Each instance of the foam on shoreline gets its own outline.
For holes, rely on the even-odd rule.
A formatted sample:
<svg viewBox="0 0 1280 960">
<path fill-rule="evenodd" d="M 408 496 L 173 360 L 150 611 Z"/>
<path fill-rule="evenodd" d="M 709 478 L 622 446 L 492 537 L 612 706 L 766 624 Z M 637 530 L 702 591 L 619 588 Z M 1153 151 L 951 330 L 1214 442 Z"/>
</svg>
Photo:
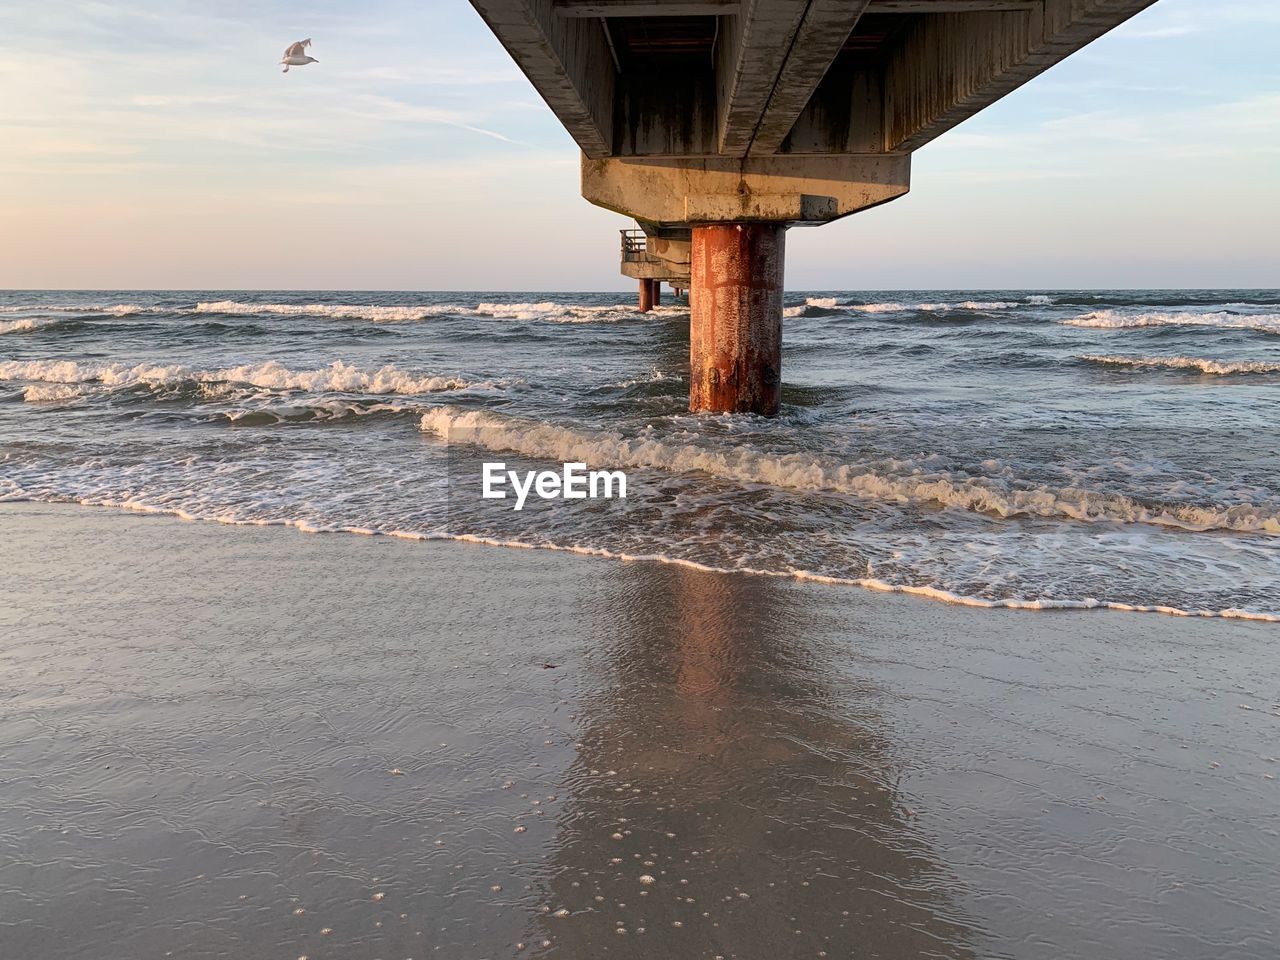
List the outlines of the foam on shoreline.
<svg viewBox="0 0 1280 960">
<path fill-rule="evenodd" d="M 1280 536 L 1280 513 L 1255 504 L 1209 505 L 1144 503 L 1131 497 L 1079 488 L 1021 487 L 984 477 L 925 469 L 913 461 L 877 461 L 872 464 L 842 464 L 807 455 L 770 453 L 744 445 L 719 449 L 668 440 L 650 434 L 628 437 L 609 431 L 589 431 L 483 411 L 466 411 L 440 406 L 423 414 L 421 430 L 445 440 L 455 439 L 497 450 L 507 450 L 533 457 L 567 462 L 580 461 L 596 467 L 653 469 L 673 473 L 700 472 L 742 483 L 761 484 L 803 491 L 841 493 L 872 501 L 932 505 L 1006 518 L 1020 516 L 1062 518 L 1083 522 L 1141 523 L 1199 532 L 1215 530 Z"/>
</svg>

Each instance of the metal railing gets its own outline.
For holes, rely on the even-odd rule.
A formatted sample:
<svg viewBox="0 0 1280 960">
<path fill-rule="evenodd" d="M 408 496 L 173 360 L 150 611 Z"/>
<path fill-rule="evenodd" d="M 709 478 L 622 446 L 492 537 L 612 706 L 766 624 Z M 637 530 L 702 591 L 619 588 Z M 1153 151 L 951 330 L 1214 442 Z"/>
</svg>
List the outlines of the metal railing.
<svg viewBox="0 0 1280 960">
<path fill-rule="evenodd" d="M 661 259 L 650 253 L 647 248 L 647 239 L 643 230 L 634 228 L 621 230 L 621 257 L 624 262 L 657 262 Z"/>
</svg>

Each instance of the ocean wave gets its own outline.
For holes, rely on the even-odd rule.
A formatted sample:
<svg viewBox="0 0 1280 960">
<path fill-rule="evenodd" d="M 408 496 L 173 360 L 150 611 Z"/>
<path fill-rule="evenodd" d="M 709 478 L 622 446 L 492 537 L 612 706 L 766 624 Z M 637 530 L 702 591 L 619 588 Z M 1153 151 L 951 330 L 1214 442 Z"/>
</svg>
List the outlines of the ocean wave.
<svg viewBox="0 0 1280 960">
<path fill-rule="evenodd" d="M 871 501 L 944 507 L 1004 518 L 1019 517 L 1059 518 L 1092 523 L 1141 523 L 1193 531 L 1219 530 L 1255 534 L 1280 535 L 1280 512 L 1253 503 L 1203 505 L 1146 503 L 1127 496 L 1071 487 L 1019 486 L 985 477 L 927 469 L 913 461 L 887 460 L 865 465 L 835 463 L 802 454 L 775 454 L 740 445 L 723 450 L 670 441 L 648 433 L 630 438 L 614 432 L 588 432 L 544 422 L 479 411 L 442 407 L 424 412 L 420 429 L 448 441 L 452 433 L 465 431 L 465 441 L 496 450 L 508 450 L 532 457 L 612 467 L 651 469 L 672 473 L 699 472 L 738 482 L 815 492 L 835 492 Z"/>
<path fill-rule="evenodd" d="M 635 304 L 622 304 L 598 306 L 571 305 L 548 301 L 537 303 L 502 304 L 498 303 L 481 303 L 474 309 L 477 314 L 499 319 L 534 320 L 543 320 L 560 323 L 610 323 L 642 316 Z M 687 308 L 680 306 L 654 307 L 650 316 L 667 316 L 687 313 Z"/>
<path fill-rule="evenodd" d="M 57 321 L 34 319 L 29 318 L 11 321 L 0 321 L 0 335 L 14 333 L 29 332 L 51 324 Z"/>
<path fill-rule="evenodd" d="M 417 321 L 439 316 L 473 313 L 471 309 L 452 304 L 439 305 L 405 306 L 258 303 L 233 301 L 197 302 L 193 312 L 200 314 L 212 313 L 237 316 L 264 316 L 269 315 L 298 316 L 317 316 L 341 319 L 359 319 L 382 323 Z"/>
<path fill-rule="evenodd" d="M 1008 301 L 986 301 L 966 300 L 954 302 L 907 302 L 839 303 L 840 307 L 849 311 L 872 314 L 921 312 L 934 313 L 961 312 L 981 312 L 1002 311 L 1026 305 L 1018 302 Z"/>
<path fill-rule="evenodd" d="M 1194 370 L 1206 375 L 1223 376 L 1280 373 L 1280 363 L 1261 361 L 1217 361 L 1209 359 L 1182 356 L 1168 357 L 1137 357 L 1087 354 L 1077 357 L 1082 361 L 1097 364 L 1139 369 L 1145 368 L 1175 370 Z"/>
<path fill-rule="evenodd" d="M 26 386 L 23 391 L 23 401 L 33 403 L 42 403 L 63 402 L 78 399 L 85 394 L 82 387 L 73 384 L 55 383 L 39 383 Z"/>
<path fill-rule="evenodd" d="M 612 322 L 639 316 L 637 306 L 624 304 L 601 306 L 563 304 L 552 301 L 510 304 L 482 302 L 474 306 L 461 304 L 403 305 L 290 304 L 217 301 L 197 303 L 193 312 L 243 316 L 281 315 L 286 316 L 315 316 L 342 319 L 355 319 L 381 323 L 398 323 L 422 321 L 440 317 L 483 317 L 496 319 L 539 320 L 566 323 Z M 658 307 L 654 313 L 683 312 L 679 307 Z"/>
<path fill-rule="evenodd" d="M 795 305 L 784 308 L 783 315 L 790 318 L 827 316 L 836 313 L 890 314 L 897 313 L 955 313 L 959 314 L 1008 310 L 1025 304 L 1009 301 L 983 301 L 969 300 L 954 302 L 886 302 L 862 303 L 843 301 L 836 297 L 808 297 L 803 305 Z"/>
<path fill-rule="evenodd" d="M 175 386 L 186 383 L 203 384 L 231 383 L 282 391 L 338 392 L 364 394 L 420 394 L 471 389 L 492 389 L 513 385 L 515 381 L 473 381 L 454 376 L 419 376 L 388 365 L 372 370 L 358 368 L 337 360 L 327 367 L 311 370 L 291 370 L 275 361 L 214 370 L 196 370 L 180 365 L 82 363 L 70 360 L 0 361 L 0 380 L 66 384 L 94 383 L 110 388 L 141 386 L 153 388 Z"/>
<path fill-rule="evenodd" d="M 811 297 L 806 299 L 805 304 L 787 307 L 783 308 L 783 317 L 823 316 L 827 315 L 841 308 L 836 297 Z"/>
<path fill-rule="evenodd" d="M 969 595 L 926 584 L 899 583 L 876 577 L 845 577 L 822 574 L 798 568 L 775 570 L 750 567 L 725 567 L 660 553 L 640 553 L 586 545 L 528 541 L 439 530 L 406 529 L 392 525 L 375 526 L 324 522 L 315 518 L 279 516 L 243 516 L 233 507 L 214 509 L 150 502 L 137 496 L 54 494 L 28 491 L 10 482 L 0 487 L 0 502 L 50 502 L 119 509 L 145 514 L 169 516 L 192 522 L 213 522 L 232 526 L 283 527 L 311 534 L 340 534 L 385 537 L 415 541 L 447 541 L 510 549 L 543 550 L 624 562 L 657 563 L 719 574 L 764 577 L 860 588 L 876 592 L 902 594 L 958 606 L 1023 611 L 1108 611 L 1157 614 L 1186 618 L 1229 619 L 1280 623 L 1280 613 L 1231 607 L 1217 610 L 1184 608 L 1165 604 L 1142 604 L 1093 598 L 1021 597 L 994 598 Z"/>
<path fill-rule="evenodd" d="M 12 305 L 0 306 L 0 313 L 60 313 L 83 314 L 102 313 L 117 316 L 123 316 L 163 309 L 136 304 L 92 305 L 68 305 L 27 304 L 29 305 Z"/>
<path fill-rule="evenodd" d="M 1204 313 L 1186 312 L 1132 312 L 1110 309 L 1092 312 L 1063 320 L 1064 324 L 1077 327 L 1107 329 L 1126 329 L 1168 326 L 1201 326 L 1228 329 L 1247 329 L 1280 335 L 1280 314 L 1238 314 L 1224 310 Z"/>
<path fill-rule="evenodd" d="M 409 414 L 420 415 L 423 410 L 422 405 L 407 403 L 360 403 L 336 400 L 329 400 L 303 404 L 273 404 L 254 407 L 232 409 L 218 415 L 235 426 L 262 426 L 280 423 L 331 422 L 362 418 L 383 414 L 398 415 Z"/>
</svg>

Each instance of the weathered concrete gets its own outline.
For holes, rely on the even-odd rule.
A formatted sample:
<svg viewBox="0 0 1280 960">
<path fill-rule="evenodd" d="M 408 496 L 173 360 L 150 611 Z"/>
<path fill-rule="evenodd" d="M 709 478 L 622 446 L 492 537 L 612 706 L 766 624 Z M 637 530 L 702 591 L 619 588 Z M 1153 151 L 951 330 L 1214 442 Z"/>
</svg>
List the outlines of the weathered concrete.
<svg viewBox="0 0 1280 960">
<path fill-rule="evenodd" d="M 690 409 L 695 412 L 748 412 L 771 416 L 777 413 L 781 400 L 781 343 L 784 278 L 785 226 L 778 223 L 697 225 L 693 230 L 692 285 L 690 289 Z"/>
<path fill-rule="evenodd" d="M 622 272 L 639 280 L 641 310 L 653 307 L 661 280 L 691 284 L 691 406 L 693 410 L 776 412 L 780 399 L 780 356 L 784 231 L 790 224 L 823 224 L 894 199 L 909 192 L 912 152 L 1144 9 L 1156 0 L 471 0 L 582 149 L 582 197 L 641 223 L 645 242 L 632 230 L 623 235 Z"/>
<path fill-rule="evenodd" d="M 915 18 L 884 67 L 884 106 L 886 121 L 885 150 L 915 150 L 957 125 L 1152 4 L 1155 0 L 1044 0 L 1030 8 L 1011 12 L 949 13 Z"/>
<path fill-rule="evenodd" d="M 868 0 L 810 0 L 796 29 L 761 116 L 752 133 L 747 150 L 753 156 L 766 156 L 776 153 L 836 58 L 868 5 Z"/>
<path fill-rule="evenodd" d="M 588 157 L 767 158 L 783 154 L 849 154 L 911 152 L 1147 7 L 1156 0 L 472 0 L 477 9 Z"/>
<path fill-rule="evenodd" d="M 611 152 L 615 81 L 614 61 L 606 37 L 598 21 L 568 19 L 554 15 L 552 0 L 471 0 L 475 8 L 587 156 L 605 156 Z"/>
<path fill-rule="evenodd" d="M 807 156 L 733 159 L 713 158 L 662 161 L 612 158 L 596 160 L 582 159 L 582 195 L 590 202 L 645 222 L 673 225 L 725 222 L 773 222 L 821 224 L 888 201 L 907 193 L 910 182 L 910 157 L 906 154 L 850 157 Z"/>
<path fill-rule="evenodd" d="M 665 229 L 652 224 L 642 225 L 644 236 L 644 247 L 640 250 L 633 235 L 636 231 L 623 231 L 621 270 L 623 275 L 631 278 L 663 280 L 687 286 L 690 275 L 691 245 L 690 232 L 687 228 Z"/>
</svg>

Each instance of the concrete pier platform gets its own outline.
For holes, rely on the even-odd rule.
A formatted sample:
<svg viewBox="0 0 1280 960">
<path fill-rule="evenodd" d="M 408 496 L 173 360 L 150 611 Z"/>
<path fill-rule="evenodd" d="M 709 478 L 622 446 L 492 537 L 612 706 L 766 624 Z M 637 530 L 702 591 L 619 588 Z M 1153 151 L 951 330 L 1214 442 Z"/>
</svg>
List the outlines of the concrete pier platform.
<svg viewBox="0 0 1280 960">
<path fill-rule="evenodd" d="M 758 346 L 774 339 L 774 322 L 749 303 L 774 299 L 773 241 L 781 258 L 781 233 L 788 225 L 827 223 L 903 196 L 909 190 L 912 153 L 1149 6 L 1156 0 L 471 0 L 474 6 L 582 150 L 582 197 L 636 220 L 649 255 L 628 260 L 624 240 L 623 274 L 689 284 L 694 321 L 691 362 L 700 371 L 691 385 L 691 410 L 777 410 L 764 384 L 778 375 L 778 356 Z M 715 227 L 706 237 L 728 238 L 734 225 L 744 226 L 742 257 L 757 249 L 764 274 L 738 286 L 741 298 L 704 285 L 732 274 L 698 269 L 688 249 L 691 231 Z M 641 309 L 653 298 L 642 286 Z"/>
</svg>

